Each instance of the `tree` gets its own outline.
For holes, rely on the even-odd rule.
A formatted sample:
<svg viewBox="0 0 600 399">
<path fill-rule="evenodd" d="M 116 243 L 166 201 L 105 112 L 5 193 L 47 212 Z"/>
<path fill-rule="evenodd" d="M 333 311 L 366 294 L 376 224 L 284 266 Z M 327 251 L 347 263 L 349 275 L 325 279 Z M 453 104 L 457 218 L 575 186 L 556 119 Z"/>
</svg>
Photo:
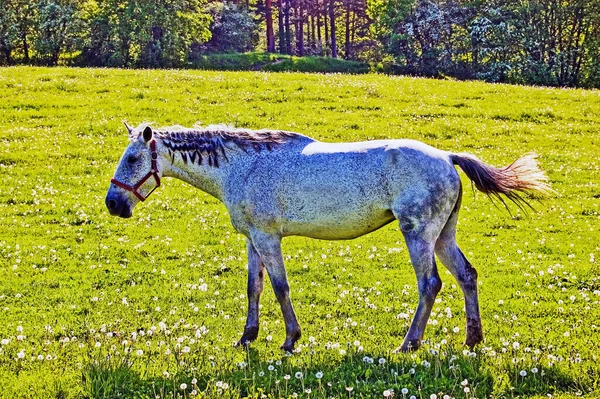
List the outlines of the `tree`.
<svg viewBox="0 0 600 399">
<path fill-rule="evenodd" d="M 251 16 L 245 7 L 240 7 L 232 3 L 220 3 L 216 2 L 210 4 L 206 9 L 213 20 L 210 25 L 211 37 L 204 46 L 206 51 L 211 52 L 238 52 L 249 51 L 252 47 L 252 38 L 253 32 L 256 26 Z"/>
<path fill-rule="evenodd" d="M 12 53 L 17 44 L 18 36 L 19 38 L 16 22 L 16 15 L 13 1 L 9 0 L 0 0 L 0 7 L 3 11 L 0 15 L 0 53 L 3 58 L 0 58 L 0 66 L 4 63 L 11 65 L 13 62 Z"/>
<path fill-rule="evenodd" d="M 64 0 L 62 1 L 51 1 L 42 0 L 39 4 L 38 14 L 37 37 L 36 45 L 37 55 L 41 62 L 50 65 L 57 65 L 59 57 L 65 48 L 75 49 L 74 48 L 82 27 L 81 20 L 78 15 L 77 4 L 75 1 Z"/>
</svg>

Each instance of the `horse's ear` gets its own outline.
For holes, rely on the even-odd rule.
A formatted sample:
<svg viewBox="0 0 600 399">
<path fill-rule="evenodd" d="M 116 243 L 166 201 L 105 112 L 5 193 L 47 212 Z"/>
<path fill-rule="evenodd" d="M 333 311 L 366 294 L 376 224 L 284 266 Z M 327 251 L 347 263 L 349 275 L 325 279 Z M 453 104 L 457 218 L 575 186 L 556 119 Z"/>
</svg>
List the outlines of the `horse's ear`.
<svg viewBox="0 0 600 399">
<path fill-rule="evenodd" d="M 124 122 L 123 122 L 127 130 L 129 135 L 131 135 L 131 134 L 133 130 L 134 129 L 130 126 L 128 124 L 125 120 Z"/>
<path fill-rule="evenodd" d="M 146 126 L 144 130 L 143 131 L 143 137 L 145 141 L 146 142 L 150 142 L 148 141 L 152 140 L 153 134 L 152 128 L 150 126 Z"/>
</svg>

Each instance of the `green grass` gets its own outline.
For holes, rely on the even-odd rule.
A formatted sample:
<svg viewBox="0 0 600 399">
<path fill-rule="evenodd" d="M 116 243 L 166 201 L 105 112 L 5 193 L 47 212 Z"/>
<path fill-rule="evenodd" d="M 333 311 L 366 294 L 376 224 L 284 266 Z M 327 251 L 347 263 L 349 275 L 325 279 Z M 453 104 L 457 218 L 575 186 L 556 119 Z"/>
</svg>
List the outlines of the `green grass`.
<svg viewBox="0 0 600 399">
<path fill-rule="evenodd" d="M 190 64 L 191 67 L 206 70 L 241 71 L 285 71 L 319 73 L 339 73 L 362 74 L 368 73 L 370 69 L 369 65 L 365 63 L 327 57 L 319 57 L 313 56 L 299 57 L 279 54 L 259 53 L 233 53 L 229 54 L 215 54 L 203 55 L 197 60 Z"/>
<path fill-rule="evenodd" d="M 382 397 L 385 390 L 394 389 L 396 398 L 403 398 L 402 388 L 419 398 L 464 397 L 598 397 L 600 375 L 599 167 L 600 96 L 597 91 L 564 90 L 367 75 L 359 76 L 282 73 L 36 68 L 0 68 L 0 341 L 0 396 L 4 398 L 190 398 L 194 388 L 204 397 L 290 397 Z M 275 297 L 268 287 L 263 294 L 260 338 L 246 351 L 231 346 L 241 336 L 246 306 L 244 238 L 232 231 L 225 208 L 211 197 L 170 178 L 127 220 L 109 217 L 103 199 L 118 160 L 128 141 L 122 120 L 133 124 L 153 120 L 157 125 L 226 123 L 244 127 L 289 129 L 330 141 L 400 138 L 418 139 L 443 149 L 472 152 L 493 165 L 506 165 L 524 152 L 536 151 L 557 195 L 535 205 L 538 211 L 527 216 L 514 209 L 512 216 L 466 186 L 459 227 L 459 243 L 480 274 L 480 294 L 485 340 L 472 354 L 463 347 L 465 319 L 462 296 L 453 279 L 441 268 L 444 284 L 427 329 L 425 347 L 414 354 L 390 354 L 401 343 L 417 300 L 415 278 L 396 223 L 357 240 L 332 242 L 297 238 L 283 240 L 294 305 L 304 331 L 299 352 L 287 358 L 278 348 L 284 338 L 284 326 Z M 467 378 L 470 394 L 459 384 Z"/>
</svg>

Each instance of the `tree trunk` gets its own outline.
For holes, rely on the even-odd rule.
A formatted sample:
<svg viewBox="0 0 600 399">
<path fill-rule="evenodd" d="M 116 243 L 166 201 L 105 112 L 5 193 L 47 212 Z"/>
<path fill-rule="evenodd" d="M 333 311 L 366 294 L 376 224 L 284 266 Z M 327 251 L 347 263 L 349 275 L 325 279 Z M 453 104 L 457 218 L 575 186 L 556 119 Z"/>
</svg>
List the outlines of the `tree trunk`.
<svg viewBox="0 0 600 399">
<path fill-rule="evenodd" d="M 297 18 L 298 16 L 297 33 L 297 52 L 299 56 L 304 56 L 304 17 L 303 0 L 298 0 L 298 11 Z"/>
<path fill-rule="evenodd" d="M 278 12 L 278 29 L 279 49 L 279 53 L 284 54 L 285 52 L 285 36 L 284 15 L 283 0 L 277 0 Z"/>
<path fill-rule="evenodd" d="M 317 36 L 318 50 L 321 51 L 322 47 L 322 43 L 321 24 L 321 17 L 320 10 L 317 16 L 316 26 L 317 30 Z"/>
<path fill-rule="evenodd" d="M 21 39 L 22 39 L 23 50 L 24 56 L 24 61 L 26 64 L 29 63 L 30 59 L 29 51 L 29 47 L 26 33 L 22 33 Z"/>
<path fill-rule="evenodd" d="M 291 3 L 290 5 L 291 0 L 286 0 L 285 3 L 285 16 L 284 20 L 285 28 L 285 53 L 291 55 L 291 40 L 290 17 L 290 11 Z"/>
<path fill-rule="evenodd" d="M 350 0 L 346 0 L 346 4 L 345 25 L 345 49 L 344 58 L 346 59 L 350 59 L 350 9 L 351 5 L 350 4 Z"/>
<path fill-rule="evenodd" d="M 311 43 L 311 33 L 312 35 L 310 20 L 310 14 L 309 10 L 307 10 L 306 23 L 306 43 L 308 46 L 308 48 L 310 48 L 312 44 Z"/>
<path fill-rule="evenodd" d="M 311 33 L 310 37 L 311 43 L 311 45 L 314 49 L 316 42 L 316 33 L 315 18 L 314 13 L 311 13 L 311 17 L 310 21 L 311 27 Z"/>
<path fill-rule="evenodd" d="M 272 7 L 272 0 L 265 0 L 265 16 L 266 24 L 267 46 L 267 52 L 271 53 L 275 53 L 275 41 L 273 28 Z"/>
<path fill-rule="evenodd" d="M 335 14 L 335 0 L 329 0 L 329 13 L 330 25 L 331 47 L 331 55 L 333 58 L 337 58 L 337 48 L 336 37 Z"/>
<path fill-rule="evenodd" d="M 323 24 L 324 28 L 325 40 L 325 46 L 327 50 L 325 55 L 329 55 L 330 43 L 329 26 L 328 21 L 328 17 L 327 2 L 325 2 L 325 9 L 323 13 L 323 17 L 324 19 Z"/>
<path fill-rule="evenodd" d="M 2 51 L 4 54 L 7 64 L 8 65 L 12 65 L 12 59 L 11 55 L 12 51 L 10 47 L 4 47 L 3 46 Z"/>
</svg>

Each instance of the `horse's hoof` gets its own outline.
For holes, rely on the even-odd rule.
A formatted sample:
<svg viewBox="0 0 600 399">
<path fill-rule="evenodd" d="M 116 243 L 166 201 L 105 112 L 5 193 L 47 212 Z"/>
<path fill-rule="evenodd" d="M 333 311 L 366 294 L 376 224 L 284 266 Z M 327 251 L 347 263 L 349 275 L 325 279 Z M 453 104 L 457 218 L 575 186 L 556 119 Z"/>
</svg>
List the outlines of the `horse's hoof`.
<svg viewBox="0 0 600 399">
<path fill-rule="evenodd" d="M 478 344 L 483 341 L 483 336 L 481 324 L 482 323 L 472 322 L 469 319 L 467 322 L 467 330 L 466 334 L 465 345 L 471 349 Z"/>
<path fill-rule="evenodd" d="M 483 336 L 481 330 L 474 332 L 468 331 L 466 336 L 465 345 L 469 347 L 472 350 L 475 346 L 483 341 Z"/>
<path fill-rule="evenodd" d="M 294 349 L 295 344 L 302 334 L 298 331 L 298 332 L 294 334 L 292 338 L 287 337 L 284 343 L 281 347 L 282 350 L 292 353 Z"/>
<path fill-rule="evenodd" d="M 283 351 L 293 353 L 294 349 L 294 344 L 291 344 L 285 343 L 280 347 Z"/>
<path fill-rule="evenodd" d="M 414 340 L 409 340 L 404 342 L 402 346 L 401 346 L 392 352 L 394 353 L 406 353 L 418 350 L 421 346 L 421 342 L 418 338 Z"/>
<path fill-rule="evenodd" d="M 236 346 L 239 347 L 241 346 L 246 347 L 258 337 L 258 333 L 259 329 L 258 327 L 251 327 L 249 328 L 245 328 L 244 332 L 241 339 L 236 343 Z"/>
</svg>

